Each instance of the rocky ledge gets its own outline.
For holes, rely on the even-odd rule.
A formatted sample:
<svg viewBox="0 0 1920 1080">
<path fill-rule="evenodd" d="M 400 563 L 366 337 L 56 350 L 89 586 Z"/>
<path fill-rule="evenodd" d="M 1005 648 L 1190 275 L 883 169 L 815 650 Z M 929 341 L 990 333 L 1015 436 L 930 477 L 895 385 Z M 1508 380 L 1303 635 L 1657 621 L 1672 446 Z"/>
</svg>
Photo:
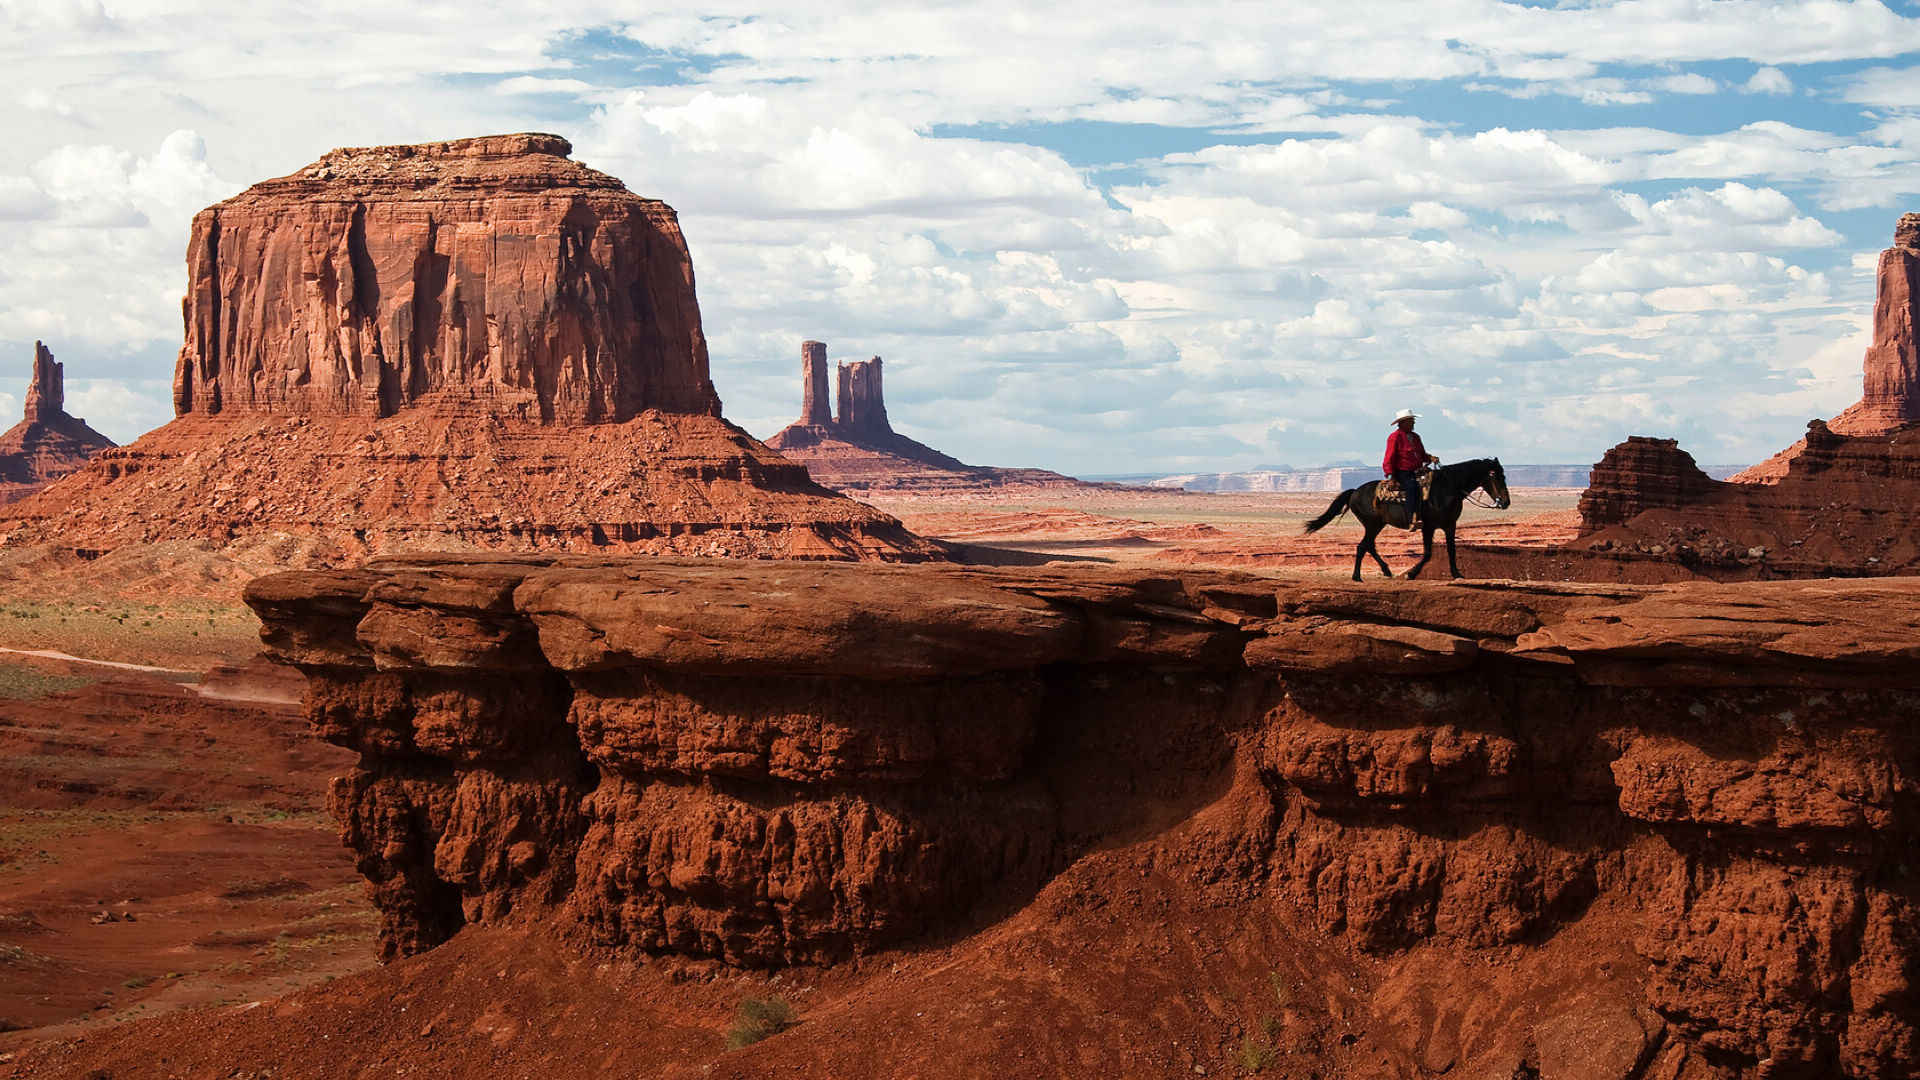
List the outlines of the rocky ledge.
<svg viewBox="0 0 1920 1080">
<path fill-rule="evenodd" d="M 1158 843 L 1158 863 L 1237 903 L 1282 905 L 1328 939 L 1376 956 L 1435 946 L 1510 956 L 1600 915 L 1632 922 L 1637 969 L 1593 988 L 1584 1014 L 1539 1020 L 1627 1033 L 1586 1057 L 1584 1076 L 1911 1076 L 1920 1066 L 1920 885 L 1911 856 L 1920 833 L 1920 580 L 1803 581 L 1637 587 L 1467 583 L 1368 587 L 1220 574 L 577 559 L 387 560 L 360 570 L 275 574 L 248 588 L 270 653 L 308 673 L 308 715 L 319 734 L 362 754 L 330 799 L 382 913 L 390 954 L 428 949 L 467 924 L 539 921 L 604 946 L 762 966 L 834 962 L 916 939 L 963 932 L 1019 903 L 1083 854 L 1111 843 Z"/>
</svg>

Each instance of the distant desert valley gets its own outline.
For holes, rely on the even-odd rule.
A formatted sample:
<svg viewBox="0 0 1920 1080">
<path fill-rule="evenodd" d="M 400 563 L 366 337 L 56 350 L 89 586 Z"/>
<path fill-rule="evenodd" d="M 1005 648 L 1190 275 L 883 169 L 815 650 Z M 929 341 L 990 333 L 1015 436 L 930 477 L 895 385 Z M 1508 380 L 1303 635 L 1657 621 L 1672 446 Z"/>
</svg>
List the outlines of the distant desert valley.
<svg viewBox="0 0 1920 1080">
<path fill-rule="evenodd" d="M 674 208 L 579 160 L 561 135 L 526 133 L 335 150 L 192 217 L 170 421 L 120 447 L 68 411 L 60 340 L 35 349 L 22 419 L 0 443 L 0 1077 L 1211 1077 L 1715 1080 L 1920 1074 L 1920 213 L 1900 214 L 1880 255 L 1861 400 L 1767 460 L 1706 468 L 1679 442 L 1626 429 L 1595 463 L 1504 465 L 1511 490 L 1477 490 L 1462 511 L 1456 581 L 1443 551 L 1412 581 L 1423 533 L 1388 529 L 1358 582 L 1353 517 L 1308 535 L 1302 526 L 1381 471 L 1373 467 L 1080 479 L 1037 467 L 965 464 L 888 417 L 881 356 L 833 359 L 831 325 L 795 348 L 794 423 L 761 439 L 729 420 L 711 369 L 693 256 Z"/>
</svg>

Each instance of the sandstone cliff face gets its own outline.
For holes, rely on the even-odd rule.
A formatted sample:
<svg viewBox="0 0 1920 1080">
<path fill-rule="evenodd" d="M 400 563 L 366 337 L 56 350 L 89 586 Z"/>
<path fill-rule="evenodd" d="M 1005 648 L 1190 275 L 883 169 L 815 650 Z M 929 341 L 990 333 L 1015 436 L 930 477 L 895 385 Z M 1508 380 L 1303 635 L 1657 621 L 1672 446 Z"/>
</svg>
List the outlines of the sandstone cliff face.
<svg viewBox="0 0 1920 1080">
<path fill-rule="evenodd" d="M 99 451 L 115 446 L 112 441 L 65 412 L 64 368 L 43 343 L 37 342 L 22 422 L 0 435 L 0 504 L 22 498 L 81 468 Z"/>
<path fill-rule="evenodd" d="M 1920 765 L 1920 585 L 1907 581 L 1620 587 L 1411 586 L 1391 591 L 1227 576 L 611 561 L 469 562 L 408 559 L 356 571 L 278 575 L 249 588 L 270 652 L 308 672 L 314 729 L 362 754 L 359 769 L 336 783 L 332 803 L 381 908 L 390 951 L 426 949 L 465 924 L 536 921 L 606 945 L 759 966 L 835 960 L 970 926 L 1100 848 L 1157 836 L 1151 861 L 1221 905 L 1276 904 L 1385 965 L 1409 950 L 1480 950 L 1495 965 L 1598 920 L 1635 925 L 1633 971 L 1594 976 L 1573 1012 L 1488 1019 L 1456 1000 L 1369 1054 L 1384 1075 L 1425 1075 L 1439 1059 L 1463 1075 L 1709 1076 L 1907 1076 L 1920 1066 L 1920 885 L 1904 867 L 1920 828 L 1913 792 Z"/>
<path fill-rule="evenodd" d="M 195 216 L 188 252 L 189 290 L 183 304 L 185 339 L 175 371 L 176 413 L 261 412 L 323 416 L 386 416 L 418 403 L 544 422 L 621 422 L 646 409 L 718 415 L 687 249 L 671 207 L 630 194 L 618 180 L 568 160 L 571 145 L 557 136 L 524 133 L 431 144 L 335 150 L 294 175 L 264 182 Z"/>
<path fill-rule="evenodd" d="M 1877 295 L 1873 324 L 1873 340 L 1864 357 L 1863 399 L 1832 420 L 1830 428 L 1844 435 L 1878 435 L 1920 421 L 1920 346 L 1915 331 L 1920 322 L 1920 213 L 1903 214 L 1897 223 L 1893 246 L 1882 252 L 1877 269 Z"/>
<path fill-rule="evenodd" d="M 1676 440 L 1633 436 L 1609 450 L 1591 471 L 1589 485 L 1578 504 L 1583 534 L 1626 522 L 1643 511 L 1656 508 L 1669 509 L 1692 505 L 1720 486 L 1698 467 L 1691 455 L 1679 449 Z"/>
</svg>

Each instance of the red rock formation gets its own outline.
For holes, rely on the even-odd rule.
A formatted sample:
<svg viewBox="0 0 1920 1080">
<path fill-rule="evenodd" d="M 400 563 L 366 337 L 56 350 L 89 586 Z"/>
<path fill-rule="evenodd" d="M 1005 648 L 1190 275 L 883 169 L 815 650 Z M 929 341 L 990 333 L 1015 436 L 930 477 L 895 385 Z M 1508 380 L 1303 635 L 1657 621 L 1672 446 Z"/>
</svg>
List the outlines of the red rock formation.
<svg viewBox="0 0 1920 1080">
<path fill-rule="evenodd" d="M 35 342 L 34 364 L 25 400 L 24 419 L 0 436 L 0 504 L 22 498 L 83 467 L 94 454 L 115 444 L 79 419 L 65 413 L 63 367 L 42 342 Z"/>
<path fill-rule="evenodd" d="M 835 490 L 865 493 L 964 493 L 1009 487 L 1093 487 L 1119 489 L 1118 485 L 1090 484 L 1047 470 L 973 467 L 892 430 L 884 403 L 881 357 L 837 365 L 838 416 L 827 417 L 825 402 L 826 345 L 810 340 L 802 344 L 803 403 L 800 419 L 768 439 L 766 444 L 806 466 L 811 478 Z"/>
<path fill-rule="evenodd" d="M 866 361 L 849 363 L 843 362 L 838 365 L 838 412 L 836 423 L 841 430 L 857 438 L 876 439 L 894 434 L 888 421 L 883 398 L 881 357 L 875 356 Z"/>
<path fill-rule="evenodd" d="M 258 412 L 329 416 L 386 416 L 424 400 L 525 420 L 568 423 L 622 422 L 646 409 L 718 415 L 687 249 L 670 206 L 629 193 L 618 180 L 569 160 L 570 144 L 556 135 L 522 134 L 428 144 L 335 150 L 293 175 L 264 182 L 195 216 L 188 252 L 189 292 L 183 303 L 186 336 L 176 368 L 176 413 Z"/>
<path fill-rule="evenodd" d="M 536 924 L 609 946 L 761 966 L 833 961 L 935 933 L 951 944 L 977 914 L 1015 908 L 1057 874 L 1047 929 L 1068 938 L 1123 917 L 1153 879 L 1179 878 L 1194 894 L 1161 917 L 1202 908 L 1242 925 L 1278 908 L 1312 956 L 1314 934 L 1373 954 L 1358 1009 L 1385 1016 L 1363 1049 L 1367 1075 L 1754 1077 L 1813 1074 L 1889 1080 L 1920 1070 L 1920 886 L 1901 868 L 1920 832 L 1910 788 L 1920 768 L 1920 581 L 1625 587 L 1412 586 L 1396 589 L 1137 571 L 1005 572 L 640 561 L 455 562 L 414 559 L 357 571 L 265 577 L 248 589 L 270 653 L 307 671 L 315 729 L 363 756 L 331 801 L 386 919 L 383 940 L 396 952 L 430 947 L 464 924 Z M 1415 994 L 1422 971 L 1515 971 L 1508 993 L 1550 1007 L 1497 1010 L 1455 984 Z M 1595 948 L 1614 936 L 1578 998 L 1555 997 L 1570 974 L 1527 959 Z M 1294 960 L 1274 951 L 1256 962 L 1271 971 Z M 1092 870 L 1132 850 L 1106 880 Z"/>
<path fill-rule="evenodd" d="M 1880 253 L 1877 276 L 1877 296 L 1873 322 L 1873 340 L 1864 356 L 1863 399 L 1831 420 L 1827 426 L 1836 433 L 1852 436 L 1884 435 L 1920 421 L 1920 346 L 1916 346 L 1916 325 L 1920 323 L 1920 213 L 1905 213 L 1897 222 L 1893 246 Z M 1787 474 L 1789 463 L 1807 447 L 1803 440 L 1731 478 L 1734 482 L 1775 483 Z"/>
<path fill-rule="evenodd" d="M 64 403 L 64 367 L 54 360 L 52 352 L 41 342 L 36 341 L 34 363 L 25 400 L 23 420 L 28 423 L 41 423 L 65 416 Z"/>
<path fill-rule="evenodd" d="M 10 545 L 60 546 L 90 557 L 129 546 L 181 540 L 220 552 L 274 540 L 282 558 L 332 564 L 387 550 L 480 547 L 523 551 L 597 549 L 810 558 L 941 558 L 941 552 L 880 512 L 831 493 L 718 415 L 688 253 L 670 206 L 631 194 L 617 180 L 568 160 L 565 139 L 531 134 L 332 152 L 296 174 L 260 184 L 196 216 L 190 246 L 185 341 L 176 370 L 176 420 L 7 511 L 0 533 Z"/>
<path fill-rule="evenodd" d="M 1608 526 L 1621 524 L 1647 509 L 1680 507 L 1694 504 L 1720 486 L 1699 468 L 1690 454 L 1678 448 L 1676 440 L 1634 436 L 1610 449 L 1592 469 L 1589 484 L 1580 501 L 1581 533 L 1589 533 Z"/>
</svg>

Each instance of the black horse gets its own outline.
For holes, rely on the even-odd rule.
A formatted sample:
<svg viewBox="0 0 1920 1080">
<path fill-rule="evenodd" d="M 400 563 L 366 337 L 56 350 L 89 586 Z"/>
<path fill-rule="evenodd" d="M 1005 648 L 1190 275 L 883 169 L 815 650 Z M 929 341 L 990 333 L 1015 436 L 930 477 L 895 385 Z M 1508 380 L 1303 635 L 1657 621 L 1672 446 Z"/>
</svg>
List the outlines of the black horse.
<svg viewBox="0 0 1920 1080">
<path fill-rule="evenodd" d="M 1467 495 L 1483 488 L 1501 510 L 1512 505 L 1503 469 L 1498 459 L 1477 459 L 1434 469 L 1430 491 L 1422 507 L 1421 522 L 1425 545 L 1421 560 L 1406 574 L 1410 578 L 1417 577 L 1433 555 L 1434 530 L 1444 529 L 1452 577 L 1461 577 L 1456 558 L 1455 531 Z M 1386 577 L 1393 574 L 1375 547 L 1376 537 L 1385 526 L 1408 527 L 1410 512 L 1404 500 L 1381 502 L 1376 497 L 1384 481 L 1372 481 L 1340 493 L 1323 513 L 1305 525 L 1305 533 L 1316 532 L 1350 509 L 1366 531 L 1356 550 L 1353 580 L 1360 581 L 1363 557 L 1370 552 Z"/>
</svg>

